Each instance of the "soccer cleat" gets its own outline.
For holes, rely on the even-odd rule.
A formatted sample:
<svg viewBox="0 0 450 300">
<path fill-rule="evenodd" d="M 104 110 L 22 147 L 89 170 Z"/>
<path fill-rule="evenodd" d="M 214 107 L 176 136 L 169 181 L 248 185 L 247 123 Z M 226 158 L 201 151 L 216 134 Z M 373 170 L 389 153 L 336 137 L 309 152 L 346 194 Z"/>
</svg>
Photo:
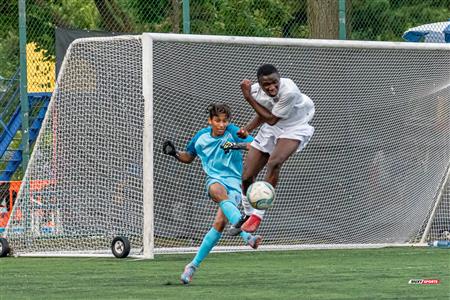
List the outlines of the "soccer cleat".
<svg viewBox="0 0 450 300">
<path fill-rule="evenodd" d="M 249 219 L 241 226 L 241 230 L 251 233 L 255 232 L 259 227 L 261 222 L 261 217 L 259 217 L 258 215 L 252 214 Z"/>
<path fill-rule="evenodd" d="M 185 284 L 189 284 L 192 280 L 192 278 L 197 268 L 191 263 L 189 263 L 189 264 L 185 266 L 184 272 L 182 273 L 180 278 L 182 283 Z"/>
<path fill-rule="evenodd" d="M 262 237 L 259 235 L 254 235 L 256 236 L 251 236 L 247 243 L 248 243 L 248 245 L 254 249 L 257 249 L 259 246 L 262 240 Z"/>
<path fill-rule="evenodd" d="M 228 231 L 228 234 L 231 236 L 235 236 L 239 235 L 242 230 L 241 228 L 242 224 L 243 224 L 251 217 L 246 215 L 244 216 L 242 216 L 240 220 L 237 224 L 233 225 L 231 225 Z"/>
</svg>

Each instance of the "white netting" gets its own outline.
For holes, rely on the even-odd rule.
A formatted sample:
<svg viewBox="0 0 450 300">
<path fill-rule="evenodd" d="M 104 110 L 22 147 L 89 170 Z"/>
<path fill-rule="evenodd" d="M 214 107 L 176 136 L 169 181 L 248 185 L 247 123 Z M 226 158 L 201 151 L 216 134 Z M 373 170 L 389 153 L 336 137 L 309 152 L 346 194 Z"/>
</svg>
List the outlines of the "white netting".
<svg viewBox="0 0 450 300">
<path fill-rule="evenodd" d="M 447 181 L 441 195 L 439 197 L 440 201 L 437 203 L 436 210 L 430 212 L 431 221 L 425 229 L 424 238 L 426 241 L 443 240 L 450 240 L 450 182 Z"/>
<path fill-rule="evenodd" d="M 283 76 L 293 79 L 316 103 L 316 115 L 312 123 L 316 132 L 311 142 L 303 152 L 289 159 L 283 167 L 275 205 L 267 214 L 259 231 L 266 247 L 290 248 L 294 245 L 399 244 L 418 242 L 435 204 L 449 164 L 450 154 L 450 108 L 449 104 L 450 66 L 450 48 L 389 47 L 388 43 L 371 43 L 369 48 L 325 47 L 295 40 L 289 46 L 277 45 L 268 39 L 271 45 L 153 41 L 154 145 L 154 238 L 155 252 L 187 251 L 198 246 L 214 219 L 216 206 L 206 195 L 203 173 L 199 162 L 183 165 L 161 153 L 163 140 L 170 139 L 181 149 L 199 129 L 207 125 L 206 107 L 211 101 L 231 104 L 234 124 L 243 125 L 254 115 L 240 94 L 239 83 L 244 78 L 255 80 L 256 68 L 263 63 L 271 63 L 277 66 Z M 142 45 L 139 37 L 87 39 L 72 44 L 54 95 L 48 117 L 33 155 L 8 231 L 8 238 L 16 253 L 108 251 L 113 236 L 122 235 L 130 238 L 135 249 L 142 247 L 143 210 L 142 147 L 144 100 L 142 96 Z M 219 249 L 242 249 L 242 240 L 224 235 Z M 448 191 L 436 215 L 447 209 L 437 227 L 448 221 Z M 37 179 L 49 181 L 43 189 L 33 188 Z M 42 223 L 53 217 L 54 227 L 45 231 Z M 39 193 L 40 202 L 33 201 Z"/>
<path fill-rule="evenodd" d="M 83 252 L 109 249 L 113 236 L 124 234 L 129 238 L 137 250 L 142 243 L 143 214 L 142 209 L 142 140 L 143 114 L 141 43 L 139 38 L 83 42 L 73 45 L 66 60 L 45 121 L 26 174 L 21 193 L 16 203 L 8 229 L 8 238 L 16 253 L 31 252 Z"/>
</svg>

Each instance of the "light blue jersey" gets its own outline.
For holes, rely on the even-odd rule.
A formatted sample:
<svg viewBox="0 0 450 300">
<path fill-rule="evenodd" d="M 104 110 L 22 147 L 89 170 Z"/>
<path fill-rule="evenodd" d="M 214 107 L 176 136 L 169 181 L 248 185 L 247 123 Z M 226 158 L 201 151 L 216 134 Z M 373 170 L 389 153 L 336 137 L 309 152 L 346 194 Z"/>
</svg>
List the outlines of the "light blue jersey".
<svg viewBox="0 0 450 300">
<path fill-rule="evenodd" d="M 240 143 L 244 142 L 248 143 L 253 141 L 253 137 L 249 135 L 247 138 L 243 139 L 238 136 L 239 127 L 233 124 L 229 124 L 226 129 L 224 135 L 215 137 L 211 136 L 212 130 L 211 126 L 204 128 L 197 132 L 195 136 L 187 143 L 186 151 L 192 155 L 200 158 L 203 168 L 208 177 L 207 182 L 207 186 L 215 182 L 218 182 L 225 186 L 228 190 L 232 189 L 240 193 L 241 178 L 243 170 L 243 156 L 241 151 L 237 150 L 232 150 L 227 153 L 220 147 L 227 142 Z"/>
</svg>

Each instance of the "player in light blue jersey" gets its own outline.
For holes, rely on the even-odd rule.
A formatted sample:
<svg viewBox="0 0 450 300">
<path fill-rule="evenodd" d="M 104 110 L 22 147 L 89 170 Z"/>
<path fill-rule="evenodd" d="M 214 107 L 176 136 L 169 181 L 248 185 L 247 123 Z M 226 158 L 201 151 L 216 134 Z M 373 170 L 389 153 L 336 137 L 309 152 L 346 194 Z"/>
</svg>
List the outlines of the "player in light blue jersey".
<svg viewBox="0 0 450 300">
<path fill-rule="evenodd" d="M 177 151 L 172 142 L 166 141 L 163 146 L 163 153 L 173 156 L 182 163 L 192 163 L 196 157 L 200 157 L 203 169 L 207 176 L 206 187 L 208 193 L 212 200 L 217 203 L 219 207 L 212 227 L 204 237 L 200 247 L 194 259 L 187 265 L 181 276 L 181 281 L 185 284 L 191 282 L 194 273 L 212 249 L 218 242 L 227 223 L 236 224 L 241 222 L 242 217 L 238 207 L 241 200 L 241 184 L 243 168 L 243 159 L 241 151 L 231 151 L 235 150 L 247 150 L 253 139 L 250 135 L 241 139 L 237 134 L 240 128 L 229 122 L 231 115 L 230 108 L 224 104 L 213 104 L 208 107 L 209 115 L 208 120 L 209 126 L 198 131 L 188 143 L 185 151 Z M 246 244 L 255 249 L 260 245 L 262 239 L 260 235 L 254 236 L 242 230 L 240 234 Z"/>
</svg>

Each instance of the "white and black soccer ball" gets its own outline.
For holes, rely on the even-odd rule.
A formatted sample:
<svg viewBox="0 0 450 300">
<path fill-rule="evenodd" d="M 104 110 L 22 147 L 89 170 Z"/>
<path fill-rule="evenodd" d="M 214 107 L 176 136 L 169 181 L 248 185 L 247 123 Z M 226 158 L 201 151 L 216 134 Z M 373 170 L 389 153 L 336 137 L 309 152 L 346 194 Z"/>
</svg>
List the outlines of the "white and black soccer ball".
<svg viewBox="0 0 450 300">
<path fill-rule="evenodd" d="M 248 200 L 252 207 L 263 210 L 270 208 L 273 204 L 275 197 L 275 191 L 272 185 L 265 181 L 255 181 L 248 189 L 246 195 Z"/>
</svg>

